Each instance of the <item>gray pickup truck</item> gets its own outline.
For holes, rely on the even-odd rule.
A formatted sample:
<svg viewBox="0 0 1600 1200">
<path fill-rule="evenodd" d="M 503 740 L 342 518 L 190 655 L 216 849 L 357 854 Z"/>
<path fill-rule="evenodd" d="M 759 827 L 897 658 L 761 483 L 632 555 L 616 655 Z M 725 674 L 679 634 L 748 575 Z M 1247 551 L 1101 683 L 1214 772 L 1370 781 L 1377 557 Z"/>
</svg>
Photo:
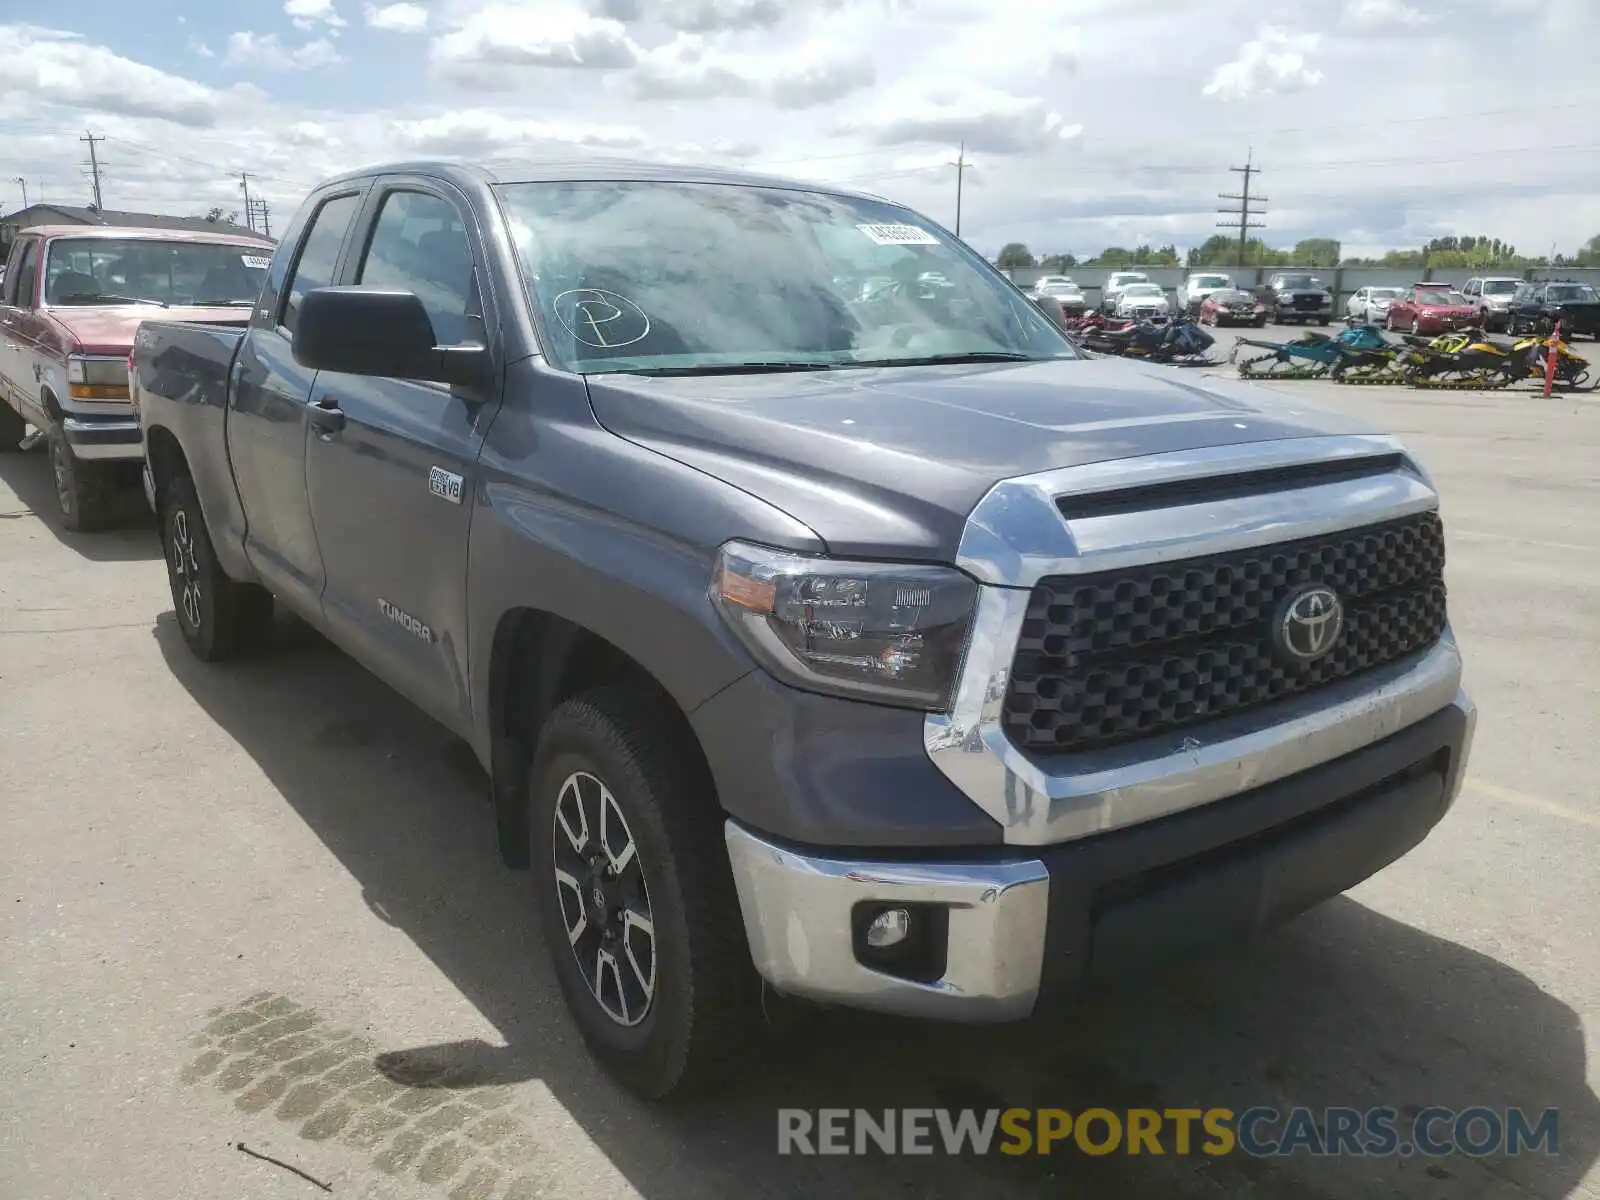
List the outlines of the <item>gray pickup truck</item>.
<svg viewBox="0 0 1600 1200">
<path fill-rule="evenodd" d="M 503 859 L 532 871 L 535 913 L 574 1020 L 600 1060 L 641 1094 L 660 1096 L 726 1068 L 765 986 L 822 1002 L 967 1022 L 1022 1018 L 1124 969 L 1255 931 L 1351 887 L 1421 841 L 1457 796 L 1475 721 L 1447 617 L 1438 498 L 1427 474 L 1397 442 L 1241 384 L 1082 355 L 1007 280 L 936 223 L 879 198 L 763 177 L 623 164 L 546 165 L 515 173 L 415 162 L 344 176 L 318 187 L 289 226 L 243 327 L 150 320 L 139 329 L 131 372 L 179 628 L 206 660 L 264 646 L 276 599 L 469 742 L 487 769 Z"/>
</svg>

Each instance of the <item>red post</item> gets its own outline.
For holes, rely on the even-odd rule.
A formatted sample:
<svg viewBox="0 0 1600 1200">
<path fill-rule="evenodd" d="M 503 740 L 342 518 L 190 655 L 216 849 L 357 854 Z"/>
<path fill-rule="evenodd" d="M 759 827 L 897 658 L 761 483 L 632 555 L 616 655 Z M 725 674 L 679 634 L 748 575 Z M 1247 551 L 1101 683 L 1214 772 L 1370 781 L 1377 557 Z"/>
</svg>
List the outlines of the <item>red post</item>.
<svg viewBox="0 0 1600 1200">
<path fill-rule="evenodd" d="M 1560 338 L 1560 324 L 1559 319 L 1555 324 L 1547 344 L 1547 356 L 1543 396 L 1548 397 L 1551 393 L 1559 354 Z"/>
</svg>

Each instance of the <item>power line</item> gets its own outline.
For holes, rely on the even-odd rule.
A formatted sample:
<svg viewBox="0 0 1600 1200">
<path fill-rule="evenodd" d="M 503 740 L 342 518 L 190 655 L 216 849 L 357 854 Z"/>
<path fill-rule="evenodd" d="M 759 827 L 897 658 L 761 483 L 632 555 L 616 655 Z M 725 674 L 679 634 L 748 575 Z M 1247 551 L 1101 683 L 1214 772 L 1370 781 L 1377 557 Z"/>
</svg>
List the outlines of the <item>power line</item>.
<svg viewBox="0 0 1600 1200">
<path fill-rule="evenodd" d="M 1219 213 L 1238 213 L 1239 260 L 1242 264 L 1247 261 L 1245 257 L 1248 230 L 1252 228 L 1264 228 L 1264 222 L 1252 222 L 1250 186 L 1251 176 L 1260 173 L 1261 169 L 1253 167 L 1253 146 L 1247 154 L 1247 164 L 1243 167 L 1229 167 L 1230 172 L 1243 174 L 1243 186 L 1241 194 L 1222 193 L 1217 196 L 1221 199 L 1238 201 L 1238 209 L 1227 208 L 1217 209 Z M 1253 215 L 1264 216 L 1266 212 L 1258 207 Z M 1218 227 L 1231 227 L 1231 222 L 1217 222 Z M 1257 205 L 1266 202 L 1267 197 L 1256 197 Z"/>
<path fill-rule="evenodd" d="M 87 129 L 84 137 L 77 139 L 81 142 L 87 143 L 89 148 L 90 167 L 92 171 L 94 207 L 97 211 L 103 209 L 100 169 L 96 153 L 96 144 L 106 140 L 104 136 L 96 137 Z"/>
</svg>

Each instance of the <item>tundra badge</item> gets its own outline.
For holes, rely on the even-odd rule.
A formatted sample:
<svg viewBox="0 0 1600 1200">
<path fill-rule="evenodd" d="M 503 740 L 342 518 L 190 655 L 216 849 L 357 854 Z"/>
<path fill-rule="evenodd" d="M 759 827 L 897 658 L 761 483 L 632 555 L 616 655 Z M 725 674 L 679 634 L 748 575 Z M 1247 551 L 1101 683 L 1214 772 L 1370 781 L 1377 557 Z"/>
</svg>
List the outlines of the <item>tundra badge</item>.
<svg viewBox="0 0 1600 1200">
<path fill-rule="evenodd" d="M 429 491 L 435 496 L 457 505 L 461 504 L 464 480 L 462 475 L 449 471 L 434 465 L 429 472 Z"/>
<path fill-rule="evenodd" d="M 434 634 L 429 626 L 410 614 L 405 612 L 384 599 L 379 598 L 377 602 L 381 613 L 387 618 L 408 631 L 421 640 L 431 643 L 434 639 Z"/>
</svg>

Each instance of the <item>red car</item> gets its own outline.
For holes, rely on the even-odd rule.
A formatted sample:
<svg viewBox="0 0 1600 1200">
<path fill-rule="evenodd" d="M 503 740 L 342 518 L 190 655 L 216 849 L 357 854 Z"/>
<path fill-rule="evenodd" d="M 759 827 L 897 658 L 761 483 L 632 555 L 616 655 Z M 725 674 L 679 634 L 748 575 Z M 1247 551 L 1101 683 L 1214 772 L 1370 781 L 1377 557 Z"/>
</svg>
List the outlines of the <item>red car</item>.
<svg viewBox="0 0 1600 1200">
<path fill-rule="evenodd" d="M 1209 324 L 1216 326 L 1227 324 L 1249 324 L 1260 328 L 1266 324 L 1268 315 L 1266 307 L 1253 293 L 1239 289 L 1224 289 L 1207 295 L 1200 307 L 1198 319 L 1200 324 Z"/>
<path fill-rule="evenodd" d="M 1480 319 L 1479 312 L 1468 299 L 1445 284 L 1418 283 L 1414 285 L 1400 297 L 1391 302 L 1386 319 L 1386 328 L 1391 331 L 1407 331 L 1418 334 L 1437 334 L 1476 325 Z"/>
</svg>

